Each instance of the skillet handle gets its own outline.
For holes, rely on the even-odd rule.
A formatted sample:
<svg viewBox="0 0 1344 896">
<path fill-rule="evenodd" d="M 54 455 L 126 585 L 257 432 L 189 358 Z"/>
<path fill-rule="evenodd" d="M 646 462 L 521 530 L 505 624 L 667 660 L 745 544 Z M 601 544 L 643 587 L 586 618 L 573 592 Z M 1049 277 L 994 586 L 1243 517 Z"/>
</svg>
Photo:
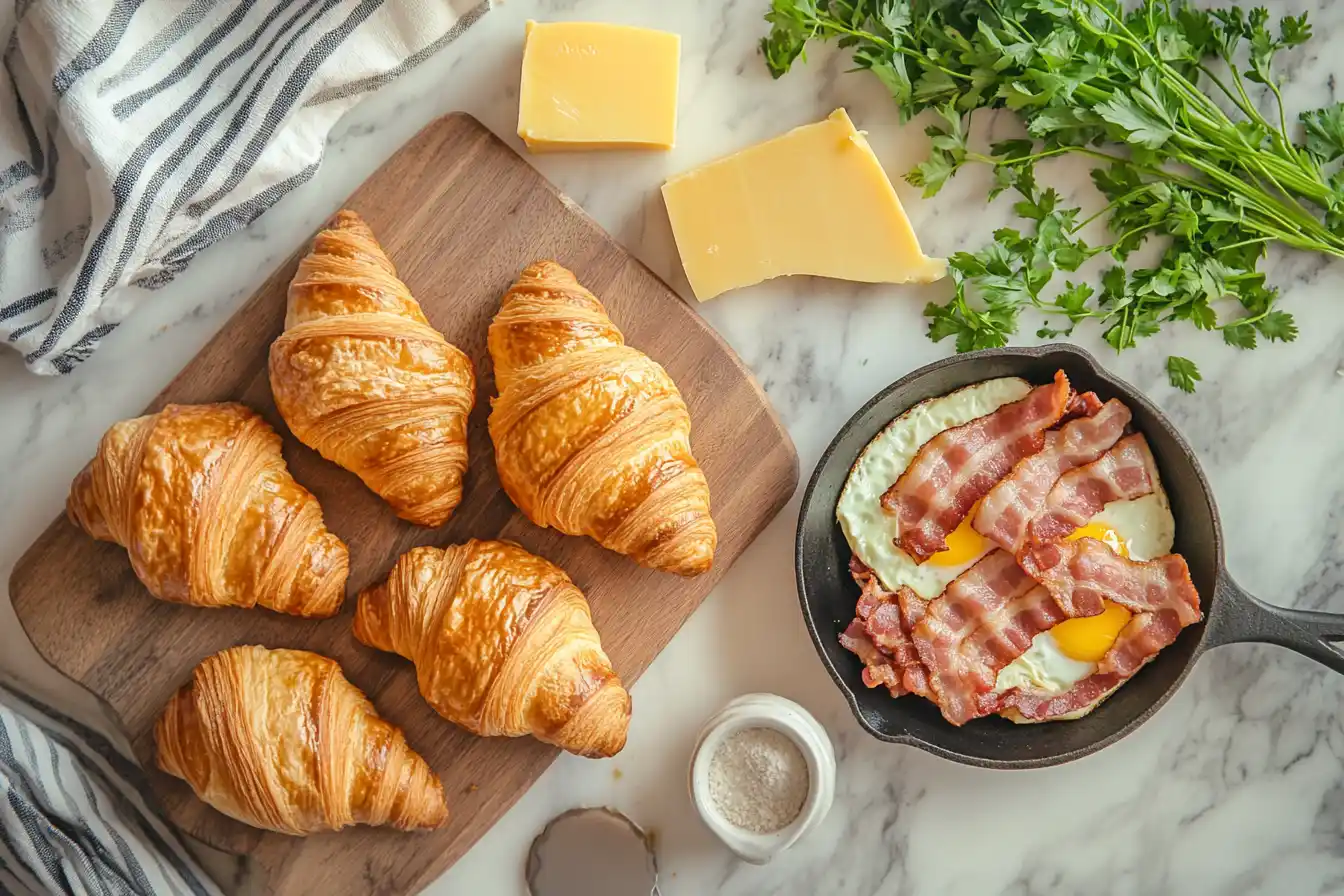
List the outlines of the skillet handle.
<svg viewBox="0 0 1344 896">
<path fill-rule="evenodd" d="M 1278 607 L 1263 602 L 1239 586 L 1224 572 L 1220 579 L 1218 598 L 1218 612 L 1209 619 L 1206 637 L 1210 647 L 1233 643 L 1256 642 L 1270 643 L 1291 649 L 1344 675 L 1344 646 L 1334 642 L 1344 641 L 1344 614 L 1338 614 Z"/>
</svg>

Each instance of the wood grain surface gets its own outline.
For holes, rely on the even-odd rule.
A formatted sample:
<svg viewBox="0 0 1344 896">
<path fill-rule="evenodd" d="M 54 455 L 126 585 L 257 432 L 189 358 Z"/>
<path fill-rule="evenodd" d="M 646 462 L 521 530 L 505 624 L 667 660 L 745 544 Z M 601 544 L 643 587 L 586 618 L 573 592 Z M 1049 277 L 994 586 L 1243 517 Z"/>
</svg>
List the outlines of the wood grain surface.
<svg viewBox="0 0 1344 896">
<path fill-rule="evenodd" d="M 340 617 L 310 622 L 261 610 L 190 608 L 154 600 L 135 578 L 122 548 L 91 540 L 62 517 L 20 559 L 9 585 L 16 613 L 36 646 L 50 662 L 103 698 L 120 717 L 168 818 L 210 845 L 255 857 L 267 875 L 267 893 L 407 893 L 419 890 L 450 866 L 518 799 L 556 757 L 557 750 L 530 739 L 475 739 L 437 716 L 419 696 L 410 663 L 359 645 L 350 634 L 356 592 L 384 575 L 399 554 L 414 545 L 455 543 L 471 536 L 510 538 L 564 567 L 587 595 L 604 645 L 626 684 L 635 681 L 734 561 L 793 494 L 798 473 L 795 449 L 758 386 L 736 356 L 694 311 L 530 166 L 470 116 L 452 114 L 430 125 L 388 161 L 346 203 L 368 221 L 434 325 L 473 359 L 480 386 L 470 425 L 471 460 L 463 503 L 448 526 L 430 531 L 401 521 L 355 478 L 302 446 L 287 432 L 274 407 L 266 375 L 267 348 L 282 328 L 286 290 L 300 255 L 281 266 L 150 406 L 238 399 L 261 411 L 285 438 L 285 455 L 294 476 L 319 497 L 329 527 L 350 545 L 349 596 Z M 494 386 L 485 343 L 487 327 L 504 292 L 525 264 L 540 258 L 558 259 L 601 299 L 629 342 L 664 364 L 680 387 L 693 417 L 692 446 L 708 477 L 720 540 L 714 570 L 692 580 L 646 570 L 588 540 L 539 529 L 520 516 L 499 487 L 485 423 Z M 442 777 L 452 815 L 445 829 L 422 835 L 361 827 L 302 839 L 260 831 L 229 819 L 198 801 L 186 785 L 154 768 L 152 726 L 164 704 L 200 660 L 228 646 L 249 643 L 309 649 L 331 656 Z M 634 713 L 657 712 L 635 697 Z"/>
</svg>

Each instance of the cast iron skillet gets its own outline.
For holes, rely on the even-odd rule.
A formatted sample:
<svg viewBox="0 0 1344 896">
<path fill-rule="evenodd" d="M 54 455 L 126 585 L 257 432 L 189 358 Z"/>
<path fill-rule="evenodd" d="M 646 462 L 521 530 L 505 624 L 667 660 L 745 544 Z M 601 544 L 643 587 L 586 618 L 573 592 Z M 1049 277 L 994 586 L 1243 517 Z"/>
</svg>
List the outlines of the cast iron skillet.
<svg viewBox="0 0 1344 896">
<path fill-rule="evenodd" d="M 1174 693 L 1202 653 L 1223 644 L 1254 641 L 1284 645 L 1344 674 L 1344 654 L 1327 642 L 1344 637 L 1344 615 L 1278 608 L 1258 600 L 1233 583 L 1224 566 L 1221 528 L 1212 493 L 1191 449 L 1165 416 L 1135 388 L 1105 372 L 1090 354 L 1072 346 L 1054 345 L 1036 348 L 990 350 L 958 356 L 923 367 L 884 389 L 847 422 L 822 456 L 803 497 L 796 540 L 796 570 L 801 607 L 817 651 L 864 729 L 883 741 L 911 745 L 955 761 L 988 768 L 1039 768 L 1077 759 L 1113 743 L 1137 728 Z M 884 688 L 869 689 L 860 682 L 861 661 L 839 645 L 838 636 L 853 617 L 859 591 L 848 572 L 850 550 L 835 519 L 835 507 L 848 472 L 862 449 L 892 420 L 917 403 L 993 377 L 1019 376 L 1034 384 L 1044 384 L 1061 368 L 1078 391 L 1094 390 L 1102 399 L 1119 398 L 1133 410 L 1133 427 L 1146 434 L 1176 518 L 1175 551 L 1186 557 L 1206 620 L 1183 630 L 1178 639 L 1091 714 L 1078 721 L 1019 725 L 996 716 L 975 720 L 959 728 L 946 723 L 932 702 L 913 696 L 893 699 Z"/>
</svg>

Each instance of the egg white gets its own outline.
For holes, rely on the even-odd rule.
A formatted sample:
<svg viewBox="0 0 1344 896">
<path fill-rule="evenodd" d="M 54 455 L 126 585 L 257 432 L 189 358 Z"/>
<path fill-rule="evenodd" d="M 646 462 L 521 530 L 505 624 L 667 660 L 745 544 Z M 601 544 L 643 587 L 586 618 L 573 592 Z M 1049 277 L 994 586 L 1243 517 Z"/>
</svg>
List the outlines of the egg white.
<svg viewBox="0 0 1344 896">
<path fill-rule="evenodd" d="M 1055 640 L 1048 631 L 1036 635 L 1030 648 L 1009 665 L 1001 670 L 996 680 L 995 693 L 1015 688 L 1047 693 L 1060 693 L 1094 672 L 1097 664 L 1072 659 L 1063 653 Z"/>
<path fill-rule="evenodd" d="M 1175 534 L 1175 522 L 1164 490 L 1159 482 L 1155 482 L 1154 493 L 1135 499 L 1110 502 L 1088 522 L 1101 523 L 1113 529 L 1126 541 L 1130 559 L 1137 561 L 1151 560 L 1171 553 Z"/>
<path fill-rule="evenodd" d="M 867 445 L 854 464 L 837 503 L 836 517 L 854 554 L 877 574 L 884 586 L 893 592 L 905 584 L 926 600 L 937 597 L 949 583 L 994 547 L 988 541 L 982 553 L 959 566 L 940 566 L 929 563 L 919 564 L 893 542 L 898 534 L 896 518 L 882 510 L 879 497 L 899 478 L 925 443 L 946 429 L 960 426 L 1028 395 L 1032 385 L 1019 378 L 1003 378 L 985 381 L 918 404 L 893 421 Z"/>
</svg>

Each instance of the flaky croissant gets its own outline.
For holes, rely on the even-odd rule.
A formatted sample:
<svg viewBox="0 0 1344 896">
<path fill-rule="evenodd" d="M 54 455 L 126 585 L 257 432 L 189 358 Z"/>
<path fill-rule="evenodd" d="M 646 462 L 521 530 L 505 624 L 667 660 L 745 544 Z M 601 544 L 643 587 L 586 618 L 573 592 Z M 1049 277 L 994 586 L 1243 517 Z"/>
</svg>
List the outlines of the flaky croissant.
<svg viewBox="0 0 1344 896">
<path fill-rule="evenodd" d="M 467 459 L 466 424 L 474 402 L 475 379 L 471 361 L 431 326 L 365 222 L 354 211 L 341 211 L 317 237 L 290 285 L 285 330 L 271 346 L 269 361 L 270 382 L 278 410 L 300 441 L 356 475 L 403 519 L 425 526 L 442 526 L 460 502 Z"/>
<path fill-rule="evenodd" d="M 281 453 L 281 438 L 257 413 L 238 403 L 167 407 L 158 413 L 114 424 L 102 438 L 96 456 L 75 479 L 66 505 L 69 517 L 93 537 L 126 546 L 134 572 L 154 596 L 170 601 L 206 607 L 264 607 L 298 616 L 319 617 L 335 615 L 343 601 L 349 560 L 346 546 L 325 527 L 317 499 L 290 476 Z"/>
<path fill-rule="evenodd" d="M 688 576 L 710 569 L 718 535 L 710 515 L 708 484 L 689 447 L 690 419 L 681 395 L 663 367 L 627 344 L 599 301 L 565 268 L 548 260 L 529 265 L 507 294 L 489 329 L 489 345 L 498 392 L 488 421 L 501 482 L 508 496 L 534 523 L 574 535 L 586 535 L 645 566 Z"/>
<path fill-rule="evenodd" d="M 154 729 L 159 767 L 186 781 L 203 801 L 229 816 L 253 826 L 295 835 L 340 829 L 352 824 L 389 825 L 405 830 L 435 828 L 444 823 L 448 814 L 441 782 L 421 757 L 409 748 L 400 729 L 381 719 L 363 693 L 348 681 L 335 661 L 307 651 L 242 646 L 229 648 L 204 660 L 166 706 Z"/>
<path fill-rule="evenodd" d="M 421 694 L 441 715 L 480 736 L 519 736 L 528 734 L 577 754 L 596 757 L 615 755 L 624 745 L 630 717 L 630 700 L 601 646 L 585 597 L 560 568 L 510 542 L 474 540 L 444 549 L 421 546 L 401 555 L 386 581 L 360 593 L 354 623 L 355 638 L 372 647 L 397 653 L 415 662 Z"/>
</svg>

